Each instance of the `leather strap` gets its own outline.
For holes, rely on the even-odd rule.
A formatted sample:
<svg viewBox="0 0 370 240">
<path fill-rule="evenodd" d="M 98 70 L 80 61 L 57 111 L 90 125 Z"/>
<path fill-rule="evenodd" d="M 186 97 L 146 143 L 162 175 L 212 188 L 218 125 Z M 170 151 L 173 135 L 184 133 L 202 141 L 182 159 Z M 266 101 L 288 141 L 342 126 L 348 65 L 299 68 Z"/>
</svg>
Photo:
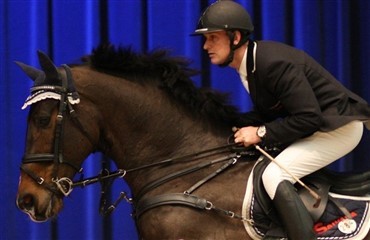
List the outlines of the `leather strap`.
<svg viewBox="0 0 370 240">
<path fill-rule="evenodd" d="M 243 217 L 230 211 L 215 207 L 211 202 L 203 198 L 200 198 L 194 195 L 183 194 L 179 193 L 174 193 L 172 194 L 167 194 L 159 195 L 152 197 L 146 198 L 139 201 L 135 208 L 135 212 L 134 215 L 136 219 L 139 219 L 142 214 L 149 210 L 160 206 L 169 205 L 181 205 L 203 210 L 213 210 L 217 212 L 222 213 L 232 218 L 236 218 L 238 219 L 245 220 Z"/>
</svg>

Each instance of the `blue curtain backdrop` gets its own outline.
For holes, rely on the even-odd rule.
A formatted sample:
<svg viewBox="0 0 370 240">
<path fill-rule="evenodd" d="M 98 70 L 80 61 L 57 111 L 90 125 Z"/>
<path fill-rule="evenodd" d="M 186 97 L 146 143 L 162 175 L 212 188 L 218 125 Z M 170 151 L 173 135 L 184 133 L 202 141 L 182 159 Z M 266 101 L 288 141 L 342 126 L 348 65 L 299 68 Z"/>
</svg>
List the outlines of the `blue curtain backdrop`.
<svg viewBox="0 0 370 240">
<path fill-rule="evenodd" d="M 118 45 L 130 45 L 138 51 L 145 51 L 160 47 L 171 49 L 174 55 L 185 55 L 193 61 L 192 66 L 202 70 L 202 75 L 194 78 L 194 82 L 199 86 L 208 86 L 227 92 L 232 92 L 230 101 L 245 111 L 250 108 L 250 100 L 239 81 L 238 75 L 231 69 L 212 66 L 203 52 L 201 39 L 188 36 L 193 31 L 201 12 L 212 1 L 200 0 L 66 0 L 2 0 L 0 4 L 0 180 L 2 190 L 0 197 L 0 239 L 69 239 L 138 239 L 135 227 L 130 215 L 131 210 L 129 204 L 121 203 L 111 217 L 103 218 L 98 213 L 99 185 L 75 190 L 69 198 L 65 200 L 65 206 L 61 214 L 55 221 L 39 224 L 31 222 L 27 216 L 16 209 L 15 201 L 19 172 L 19 166 L 23 152 L 25 135 L 27 110 L 21 111 L 22 103 L 28 95 L 31 82 L 14 63 L 15 59 L 38 67 L 35 51 L 39 49 L 48 53 L 57 64 L 69 63 L 88 53 L 101 42 L 111 42 Z M 322 64 L 346 86 L 369 101 L 370 79 L 370 1 L 366 0 L 239 0 L 249 10 L 255 25 L 254 39 L 276 40 L 290 44 L 306 51 Z M 340 171 L 358 171 L 370 169 L 370 139 L 366 132 L 358 149 L 331 167 Z M 92 175 L 100 170 L 100 160 L 104 157 L 96 153 L 87 159 L 84 165 L 87 176 Z M 129 192 L 128 188 L 123 181 L 117 181 L 113 187 L 112 199 L 122 190 Z"/>
</svg>

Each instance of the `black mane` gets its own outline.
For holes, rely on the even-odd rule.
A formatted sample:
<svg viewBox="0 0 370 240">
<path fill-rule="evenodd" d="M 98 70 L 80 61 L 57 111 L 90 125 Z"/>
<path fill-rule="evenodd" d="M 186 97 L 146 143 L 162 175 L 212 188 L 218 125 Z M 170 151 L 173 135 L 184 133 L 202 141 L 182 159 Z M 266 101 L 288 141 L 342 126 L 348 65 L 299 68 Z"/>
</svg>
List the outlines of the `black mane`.
<svg viewBox="0 0 370 240">
<path fill-rule="evenodd" d="M 168 50 L 158 49 L 146 54 L 134 52 L 131 48 L 116 47 L 111 45 L 102 45 L 95 49 L 90 57 L 90 63 L 93 68 L 99 71 L 118 76 L 124 77 L 128 80 L 144 83 L 154 82 L 164 89 L 178 101 L 187 107 L 188 110 L 196 116 L 206 118 L 210 121 L 220 124 L 234 125 L 239 117 L 239 113 L 236 107 L 227 103 L 228 98 L 226 94 L 222 94 L 208 89 L 198 89 L 190 78 L 199 72 L 189 68 L 190 61 L 186 58 L 169 56 Z"/>
</svg>

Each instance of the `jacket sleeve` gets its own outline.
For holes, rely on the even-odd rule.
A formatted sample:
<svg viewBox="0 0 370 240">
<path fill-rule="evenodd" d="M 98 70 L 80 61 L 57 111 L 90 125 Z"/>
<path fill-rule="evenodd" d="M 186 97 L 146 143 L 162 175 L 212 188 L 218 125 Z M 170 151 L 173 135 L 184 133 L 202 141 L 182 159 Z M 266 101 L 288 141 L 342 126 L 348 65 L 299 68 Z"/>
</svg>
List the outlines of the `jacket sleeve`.
<svg viewBox="0 0 370 240">
<path fill-rule="evenodd" d="M 253 126 L 259 126 L 264 124 L 265 120 L 263 116 L 259 113 L 258 112 L 253 110 L 253 111 L 248 112 L 244 113 L 243 112 L 237 121 L 236 125 L 238 126 L 236 127 Z"/>
</svg>

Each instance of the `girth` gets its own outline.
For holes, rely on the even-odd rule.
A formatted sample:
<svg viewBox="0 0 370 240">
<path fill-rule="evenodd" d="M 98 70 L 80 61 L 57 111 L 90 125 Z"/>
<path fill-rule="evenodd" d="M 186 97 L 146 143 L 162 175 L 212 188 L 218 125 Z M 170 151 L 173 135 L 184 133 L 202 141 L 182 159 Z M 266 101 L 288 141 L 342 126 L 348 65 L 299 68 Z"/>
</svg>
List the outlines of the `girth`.
<svg viewBox="0 0 370 240">
<path fill-rule="evenodd" d="M 229 211 L 214 207 L 212 203 L 203 198 L 200 198 L 192 194 L 195 190 L 228 168 L 236 164 L 241 155 L 238 153 L 232 153 L 230 154 L 207 162 L 203 162 L 194 166 L 188 168 L 163 177 L 153 182 L 142 189 L 139 193 L 137 197 L 134 216 L 138 219 L 145 212 L 153 208 L 165 205 L 171 204 L 188 206 L 200 209 L 209 210 L 216 210 L 224 213 L 230 216 L 241 218 L 241 216 Z M 165 194 L 149 197 L 141 198 L 143 195 L 156 187 L 162 184 L 171 180 L 179 177 L 199 170 L 208 166 L 212 165 L 216 163 L 225 162 L 222 166 L 215 171 L 210 174 L 202 179 L 186 190 L 182 193 L 175 193 Z"/>
<path fill-rule="evenodd" d="M 197 165 L 171 174 L 163 177 L 151 183 L 143 188 L 136 197 L 135 211 L 134 215 L 137 220 L 143 213 L 153 208 L 171 204 L 188 206 L 200 209 L 211 210 L 224 214 L 230 217 L 248 221 L 241 216 L 231 211 L 214 206 L 210 201 L 192 194 L 195 190 L 216 176 L 230 167 L 236 165 L 238 159 L 243 159 L 243 161 L 256 161 L 259 155 L 258 155 L 256 150 L 249 148 L 241 147 L 237 144 L 230 144 L 228 146 L 233 148 L 226 150 L 230 153 L 223 157 L 205 162 L 203 162 Z M 196 171 L 210 165 L 223 161 L 227 161 L 219 168 L 193 185 L 182 193 L 173 193 L 141 198 L 144 194 L 164 183 L 176 178 Z M 280 152 L 280 150 L 274 148 L 267 150 L 272 153 Z"/>
</svg>

